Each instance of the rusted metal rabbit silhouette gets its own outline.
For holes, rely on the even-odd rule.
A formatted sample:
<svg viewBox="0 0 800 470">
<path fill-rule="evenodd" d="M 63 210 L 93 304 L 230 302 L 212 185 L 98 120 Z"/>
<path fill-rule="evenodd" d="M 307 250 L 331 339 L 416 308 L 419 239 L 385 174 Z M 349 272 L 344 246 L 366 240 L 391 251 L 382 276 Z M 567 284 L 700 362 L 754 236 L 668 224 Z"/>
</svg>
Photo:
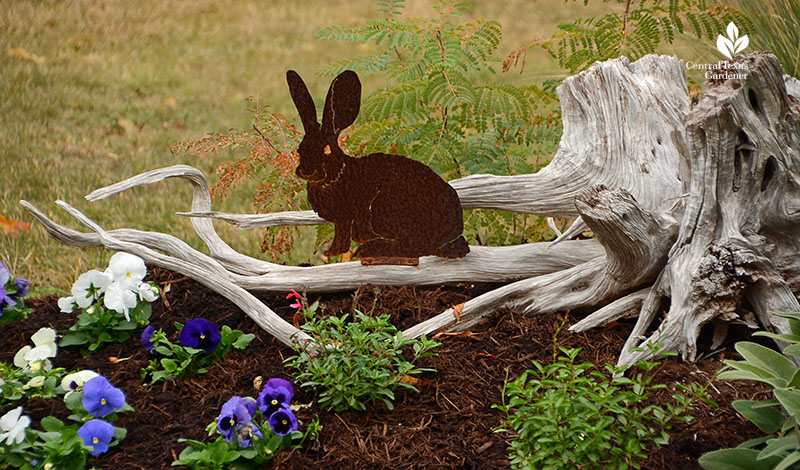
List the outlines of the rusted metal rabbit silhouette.
<svg viewBox="0 0 800 470">
<path fill-rule="evenodd" d="M 295 71 L 287 71 L 287 81 L 306 134 L 298 147 L 299 161 L 296 174 L 307 181 L 308 199 L 313 209 L 321 217 L 334 223 L 335 233 L 331 247 L 323 254 L 330 256 L 349 252 L 351 238 L 360 244 L 354 254 L 364 264 L 392 264 L 417 265 L 419 256 L 433 255 L 450 258 L 464 257 L 470 250 L 463 236 L 462 210 L 456 191 L 426 165 L 401 155 L 377 153 L 358 158 L 346 155 L 338 145 L 338 138 L 342 130 L 354 123 L 360 108 L 361 84 L 355 72 L 348 70 L 337 76 L 329 88 L 320 124 L 317 120 L 315 104 L 304 82 Z"/>
</svg>

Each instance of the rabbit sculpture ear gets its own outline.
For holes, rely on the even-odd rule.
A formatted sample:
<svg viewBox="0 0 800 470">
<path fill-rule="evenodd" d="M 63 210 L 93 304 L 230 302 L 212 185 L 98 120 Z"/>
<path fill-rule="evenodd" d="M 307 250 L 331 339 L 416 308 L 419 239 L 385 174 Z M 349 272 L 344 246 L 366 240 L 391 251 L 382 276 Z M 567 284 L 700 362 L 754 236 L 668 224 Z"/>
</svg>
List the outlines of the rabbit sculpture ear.
<svg viewBox="0 0 800 470">
<path fill-rule="evenodd" d="M 337 76 L 333 81 L 328 92 L 322 118 L 322 132 L 323 136 L 338 136 L 342 130 L 351 125 L 355 120 L 358 115 L 360 109 L 361 91 L 361 84 L 356 73 L 350 70 L 346 70 Z"/>
<path fill-rule="evenodd" d="M 314 102 L 302 78 L 293 70 L 287 71 L 287 82 L 289 86 L 291 96 L 294 102 L 302 122 L 306 134 L 318 132 L 320 128 L 317 118 L 316 109 Z"/>
</svg>

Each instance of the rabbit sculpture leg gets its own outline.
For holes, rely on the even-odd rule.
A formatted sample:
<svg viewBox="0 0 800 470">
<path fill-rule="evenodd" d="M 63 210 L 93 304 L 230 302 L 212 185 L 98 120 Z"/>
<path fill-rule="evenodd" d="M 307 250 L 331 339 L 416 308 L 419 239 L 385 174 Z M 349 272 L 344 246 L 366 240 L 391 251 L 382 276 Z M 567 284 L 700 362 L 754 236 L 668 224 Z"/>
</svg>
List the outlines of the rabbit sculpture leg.
<svg viewBox="0 0 800 470">
<path fill-rule="evenodd" d="M 331 256 L 349 251 L 351 239 L 361 244 L 354 254 L 365 264 L 417 264 L 420 256 L 433 255 L 452 258 L 465 256 L 470 249 L 462 235 L 463 227 L 461 206 L 455 190 L 428 167 L 404 156 L 378 153 L 356 159 L 343 153 L 338 144 L 340 132 L 355 121 L 360 107 L 361 84 L 355 72 L 345 71 L 334 79 L 327 94 L 321 124 L 317 120 L 316 108 L 304 82 L 296 72 L 288 71 L 287 76 L 290 92 L 303 124 L 305 135 L 298 149 L 300 159 L 296 172 L 298 176 L 306 180 L 309 202 L 319 216 L 334 223 L 335 229 L 334 241 L 324 255 Z"/>
</svg>

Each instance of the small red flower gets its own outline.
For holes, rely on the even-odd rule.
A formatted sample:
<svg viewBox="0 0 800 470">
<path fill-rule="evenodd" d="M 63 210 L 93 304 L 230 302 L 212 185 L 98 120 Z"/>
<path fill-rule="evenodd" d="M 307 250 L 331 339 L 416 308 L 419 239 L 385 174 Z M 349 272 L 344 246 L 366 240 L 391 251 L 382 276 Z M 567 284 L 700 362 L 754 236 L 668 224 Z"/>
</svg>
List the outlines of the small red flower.
<svg viewBox="0 0 800 470">
<path fill-rule="evenodd" d="M 289 299 L 293 297 L 296 299 L 295 303 L 294 303 L 289 306 L 298 310 L 302 308 L 301 297 L 302 296 L 293 289 L 291 289 L 289 294 L 286 297 L 286 299 Z"/>
<path fill-rule="evenodd" d="M 384 358 L 388 358 L 390 355 L 389 353 L 385 353 L 384 356 Z"/>
<path fill-rule="evenodd" d="M 378 353 L 377 352 L 373 352 L 373 355 L 376 357 L 378 357 Z"/>
<path fill-rule="evenodd" d="M 286 296 L 286 300 L 287 299 L 294 297 L 298 299 L 302 298 L 301 297 L 301 295 L 293 289 L 291 289 L 289 294 Z"/>
</svg>

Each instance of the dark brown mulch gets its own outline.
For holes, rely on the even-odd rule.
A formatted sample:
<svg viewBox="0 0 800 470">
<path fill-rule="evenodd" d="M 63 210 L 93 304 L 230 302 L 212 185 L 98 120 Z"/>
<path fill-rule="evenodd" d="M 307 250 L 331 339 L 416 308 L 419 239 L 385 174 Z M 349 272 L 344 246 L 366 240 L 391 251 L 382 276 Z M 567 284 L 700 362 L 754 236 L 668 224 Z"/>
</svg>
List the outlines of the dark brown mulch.
<svg viewBox="0 0 800 470">
<path fill-rule="evenodd" d="M 535 360 L 549 364 L 554 334 L 562 316 L 557 314 L 528 317 L 509 310 L 497 312 L 472 329 L 473 336 L 441 337 L 437 355 L 420 365 L 438 370 L 424 377 L 432 381 L 418 393 L 400 392 L 394 412 L 379 406 L 366 412 L 328 413 L 314 405 L 297 412 L 300 419 L 307 422 L 316 414 L 324 427 L 319 438 L 321 446 L 315 451 L 291 452 L 276 457 L 274 468 L 387 469 L 438 468 L 488 469 L 509 467 L 506 436 L 491 431 L 501 423 L 502 414 L 490 406 L 500 402 L 504 379 L 516 377 Z M 199 317 L 258 335 L 247 350 L 230 352 L 225 361 L 212 367 L 207 374 L 147 387 L 139 379 L 139 371 L 149 359 L 136 338 L 122 344 L 113 344 L 88 357 L 81 357 L 74 347 L 60 351 L 54 363 L 69 370 L 93 369 L 109 378 L 114 385 L 124 390 L 135 412 L 124 414 L 117 424 L 127 428 L 128 436 L 121 444 L 90 463 L 103 468 L 134 469 L 168 468 L 183 448 L 177 438 L 206 439 L 204 427 L 217 417 L 221 405 L 233 395 L 257 396 L 252 384 L 256 376 L 292 379 L 281 363 L 292 351 L 279 344 L 228 301 L 183 276 L 153 267 L 149 278 L 161 285 L 169 284 L 168 307 L 160 300 L 154 302 L 153 324 L 170 332 L 173 322 Z M 737 398 L 763 399 L 767 392 L 763 387 L 748 382 L 714 382 L 708 394 L 720 408 L 701 403 L 693 413 L 695 421 L 673 426 L 669 447 L 651 449 L 643 469 L 700 469 L 696 459 L 705 452 L 735 445 L 760 434 L 756 428 L 735 413 L 729 403 Z M 321 296 L 327 312 L 350 312 L 353 307 L 377 314 L 391 313 L 393 323 L 403 329 L 492 288 L 484 284 L 434 287 L 365 287 L 356 292 Z M 66 330 L 75 318 L 59 312 L 54 296 L 28 301 L 35 310 L 28 320 L 0 328 L 0 360 L 11 361 L 15 352 L 29 341 L 29 336 L 43 325 Z M 584 348 L 578 360 L 613 364 L 632 326 L 623 323 L 582 334 L 559 333 L 559 346 Z M 663 405 L 675 390 L 674 383 L 705 382 L 722 366 L 720 354 L 690 364 L 668 359 L 657 370 L 656 380 L 669 386 L 650 400 Z M 51 414 L 65 420 L 68 413 L 61 400 L 33 400 L 25 404 L 25 412 L 37 420 Z M 262 300 L 288 320 L 294 312 L 283 295 L 267 295 Z M 296 389 L 295 403 L 310 403 L 314 398 L 312 391 Z M 730 343 L 725 353 L 732 355 Z"/>
</svg>

